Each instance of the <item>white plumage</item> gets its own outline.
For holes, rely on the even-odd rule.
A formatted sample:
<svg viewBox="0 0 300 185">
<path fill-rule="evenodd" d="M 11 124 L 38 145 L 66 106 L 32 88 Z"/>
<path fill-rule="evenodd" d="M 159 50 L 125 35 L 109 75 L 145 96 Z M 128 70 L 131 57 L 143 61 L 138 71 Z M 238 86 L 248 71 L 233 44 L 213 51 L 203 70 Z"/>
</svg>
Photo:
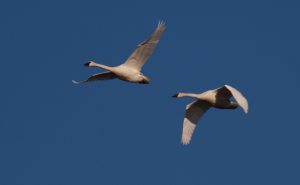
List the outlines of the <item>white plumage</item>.
<svg viewBox="0 0 300 185">
<path fill-rule="evenodd" d="M 221 109 L 236 109 L 239 105 L 243 109 L 246 114 L 248 111 L 248 103 L 246 98 L 236 89 L 228 85 L 224 85 L 223 87 L 218 88 L 214 90 L 210 90 L 200 94 L 186 93 L 178 93 L 173 96 L 178 98 L 185 97 L 190 97 L 198 99 L 191 103 L 186 106 L 185 117 L 183 123 L 182 137 L 181 141 L 183 145 L 189 144 L 194 131 L 199 120 L 210 107 L 213 107 Z M 237 103 L 229 100 L 233 96 Z"/>
<path fill-rule="evenodd" d="M 150 83 L 150 79 L 142 74 L 141 71 L 143 66 L 146 62 L 153 52 L 159 41 L 166 27 L 164 22 L 160 21 L 156 29 L 152 35 L 146 40 L 139 44 L 135 50 L 124 63 L 118 66 L 114 67 L 107 66 L 102 64 L 98 64 L 92 61 L 85 64 L 85 66 L 90 67 L 96 67 L 101 68 L 107 70 L 106 72 L 96 74 L 92 76 L 85 80 L 78 82 L 73 80 L 72 82 L 77 84 L 87 82 L 102 80 L 106 80 L 118 78 L 125 81 L 136 83 L 141 83 L 146 84 Z"/>
</svg>

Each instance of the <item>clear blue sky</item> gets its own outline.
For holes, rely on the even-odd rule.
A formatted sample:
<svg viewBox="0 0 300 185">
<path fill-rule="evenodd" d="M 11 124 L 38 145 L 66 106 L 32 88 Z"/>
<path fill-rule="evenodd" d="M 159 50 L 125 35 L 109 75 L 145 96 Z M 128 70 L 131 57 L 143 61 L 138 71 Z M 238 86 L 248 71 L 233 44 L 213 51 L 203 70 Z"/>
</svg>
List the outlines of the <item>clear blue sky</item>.
<svg viewBox="0 0 300 185">
<path fill-rule="evenodd" d="M 298 1 L 225 1 L 221 0 L 207 1 L 113 1 L 34 1 L 1 1 L 0 6 L 0 57 L 1 63 L 0 74 L 1 80 L 0 103 L 0 185 L 7 185 L 170 185 L 280 185 L 284 184 L 295 185 L 300 184 L 300 141 L 299 100 L 300 88 L 299 84 L 300 14 L 300 5 Z M 240 108 L 234 111 L 211 109 L 200 122 L 190 145 L 183 147 L 180 143 L 184 107 L 192 99 L 175 99 L 170 96 L 179 91 L 200 92 L 221 86 L 225 83 L 237 88 L 248 98 L 250 107 L 249 115 L 244 114 Z M 154 30 L 159 20 L 166 20 L 167 29 L 154 53 L 144 68 L 144 74 L 152 78 L 152 83 L 148 85 L 132 84 L 117 80 L 80 85 L 71 84 L 72 79 L 81 80 L 101 70 L 85 68 L 82 64 L 89 60 L 109 65 L 117 65 L 122 63 L 134 49 L 137 44 L 147 38 Z"/>
</svg>

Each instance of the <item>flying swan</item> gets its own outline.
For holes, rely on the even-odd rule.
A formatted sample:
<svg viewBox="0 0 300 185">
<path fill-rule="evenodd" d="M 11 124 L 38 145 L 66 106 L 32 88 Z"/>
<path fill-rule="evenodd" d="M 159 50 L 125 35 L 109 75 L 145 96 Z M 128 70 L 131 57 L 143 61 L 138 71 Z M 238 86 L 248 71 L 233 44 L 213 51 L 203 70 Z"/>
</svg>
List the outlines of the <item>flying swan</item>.
<svg viewBox="0 0 300 185">
<path fill-rule="evenodd" d="M 185 145 L 189 144 L 193 133 L 199 120 L 210 107 L 213 107 L 221 109 L 236 109 L 239 105 L 243 109 L 245 113 L 248 113 L 248 103 L 246 98 L 236 89 L 228 85 L 224 85 L 224 86 L 213 90 L 209 90 L 205 92 L 200 94 L 184 93 L 178 93 L 173 96 L 177 98 L 188 97 L 196 98 L 197 100 L 191 103 L 186 106 L 185 117 L 183 123 L 183 127 L 181 143 Z M 236 102 L 229 101 L 231 100 L 229 99 L 233 96 Z"/>
<path fill-rule="evenodd" d="M 118 66 L 112 67 L 101 64 L 96 63 L 92 61 L 83 64 L 88 67 L 96 67 L 101 68 L 107 70 L 101 73 L 95 74 L 85 80 L 81 81 L 76 81 L 72 80 L 72 82 L 76 84 L 101 80 L 108 80 L 117 78 L 122 80 L 135 83 L 148 84 L 150 83 L 150 79 L 142 74 L 141 71 L 143 66 L 154 50 L 160 39 L 165 29 L 165 22 L 159 21 L 158 25 L 155 31 L 150 38 L 139 44 L 135 50 L 124 63 Z"/>
</svg>

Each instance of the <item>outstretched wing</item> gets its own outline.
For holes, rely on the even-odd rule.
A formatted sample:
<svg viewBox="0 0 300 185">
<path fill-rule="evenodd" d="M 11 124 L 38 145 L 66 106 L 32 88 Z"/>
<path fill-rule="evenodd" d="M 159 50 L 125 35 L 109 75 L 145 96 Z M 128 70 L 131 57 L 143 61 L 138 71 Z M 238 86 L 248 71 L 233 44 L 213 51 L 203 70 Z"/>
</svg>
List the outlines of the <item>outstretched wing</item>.
<svg viewBox="0 0 300 185">
<path fill-rule="evenodd" d="M 246 98 L 236 89 L 228 85 L 224 85 L 224 87 L 225 87 L 230 91 L 232 95 L 235 99 L 239 105 L 240 106 L 241 106 L 245 113 L 248 113 L 248 102 Z"/>
<path fill-rule="evenodd" d="M 95 81 L 102 80 L 107 80 L 116 78 L 116 75 L 114 73 L 110 72 L 102 72 L 104 73 L 100 73 L 93 75 L 87 79 L 82 81 L 78 81 L 80 82 L 73 80 L 72 81 L 73 83 L 78 84 L 82 83 Z"/>
<path fill-rule="evenodd" d="M 182 138 L 181 140 L 182 144 L 186 145 L 189 144 L 190 141 L 195 128 L 196 128 L 197 123 L 199 120 L 204 114 L 211 106 L 210 104 L 204 101 L 200 100 L 197 100 L 187 105 L 186 108 L 185 116 L 183 124 Z"/>
<path fill-rule="evenodd" d="M 166 27 L 165 28 L 165 23 L 162 21 L 160 21 L 155 31 L 151 36 L 151 37 L 146 40 L 138 45 L 134 52 L 131 55 L 126 61 L 123 65 L 136 69 L 140 71 L 145 63 L 150 56 L 154 50 L 158 42 Z"/>
</svg>

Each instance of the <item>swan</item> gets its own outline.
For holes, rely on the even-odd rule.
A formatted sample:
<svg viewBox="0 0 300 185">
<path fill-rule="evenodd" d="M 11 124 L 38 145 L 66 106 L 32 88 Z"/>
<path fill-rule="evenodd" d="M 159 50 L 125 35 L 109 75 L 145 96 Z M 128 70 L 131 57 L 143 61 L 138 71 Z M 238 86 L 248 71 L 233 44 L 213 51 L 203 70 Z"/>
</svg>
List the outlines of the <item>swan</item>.
<svg viewBox="0 0 300 185">
<path fill-rule="evenodd" d="M 185 112 L 185 117 L 183 123 L 183 129 L 182 134 L 181 143 L 185 145 L 189 144 L 193 133 L 199 120 L 209 108 L 213 107 L 221 109 L 236 109 L 239 105 L 245 113 L 248 113 L 248 102 L 246 98 L 236 89 L 228 85 L 223 86 L 213 90 L 209 90 L 200 94 L 186 93 L 178 93 L 172 96 L 176 98 L 189 97 L 196 98 L 197 100 L 187 105 Z M 230 101 L 230 98 L 233 96 L 236 102 Z"/>
<path fill-rule="evenodd" d="M 146 62 L 154 50 L 160 39 L 166 27 L 164 22 L 160 20 L 156 29 L 153 34 L 149 38 L 138 45 L 134 51 L 124 63 L 118 66 L 112 67 L 97 63 L 93 61 L 90 61 L 84 64 L 85 66 L 90 67 L 97 67 L 106 70 L 105 72 L 99 73 L 93 75 L 87 79 L 82 81 L 78 81 L 72 80 L 73 83 L 77 84 L 101 80 L 106 80 L 118 78 L 118 79 L 134 83 L 149 84 L 150 82 L 150 78 L 145 76 L 141 72 L 143 66 Z"/>
</svg>

